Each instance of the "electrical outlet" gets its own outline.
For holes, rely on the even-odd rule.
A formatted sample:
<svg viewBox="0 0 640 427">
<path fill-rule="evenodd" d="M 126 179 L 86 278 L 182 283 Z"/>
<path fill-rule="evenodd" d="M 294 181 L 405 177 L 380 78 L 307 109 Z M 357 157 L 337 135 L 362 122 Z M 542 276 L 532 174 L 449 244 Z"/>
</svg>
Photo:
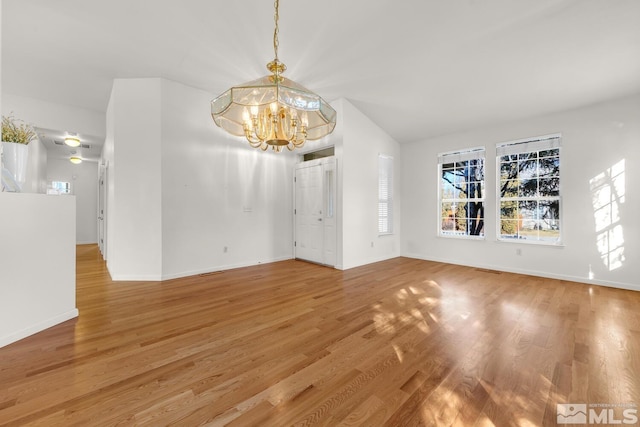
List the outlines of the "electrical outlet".
<svg viewBox="0 0 640 427">
<path fill-rule="evenodd" d="M 372 240 L 371 245 L 372 249 L 374 247 L 374 243 Z"/>
<path fill-rule="evenodd" d="M 522 250 L 519 248 L 517 248 L 516 251 L 516 255 L 521 256 L 522 254 Z"/>
<path fill-rule="evenodd" d="M 225 246 L 223 248 L 223 253 L 227 253 L 228 252 L 228 248 L 229 247 Z"/>
</svg>

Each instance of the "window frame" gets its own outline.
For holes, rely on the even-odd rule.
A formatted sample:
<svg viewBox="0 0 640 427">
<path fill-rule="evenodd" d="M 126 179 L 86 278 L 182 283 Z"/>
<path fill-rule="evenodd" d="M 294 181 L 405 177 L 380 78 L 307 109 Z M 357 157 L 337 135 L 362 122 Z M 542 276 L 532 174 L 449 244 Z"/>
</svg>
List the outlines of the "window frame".
<svg viewBox="0 0 640 427">
<path fill-rule="evenodd" d="M 496 238 L 497 242 L 520 243 L 530 245 L 557 246 L 563 246 L 564 238 L 563 226 L 562 177 L 562 137 L 560 133 L 527 138 L 496 144 L 496 177 L 495 181 L 496 197 Z M 519 156 L 523 154 L 537 153 L 535 159 L 539 159 L 540 152 L 549 151 L 558 149 L 557 160 L 557 176 L 547 176 L 542 179 L 558 179 L 557 196 L 543 196 L 539 195 L 540 179 L 538 172 L 539 163 L 537 162 L 535 177 L 527 180 L 536 179 L 536 196 L 522 196 L 518 194 L 514 197 L 503 197 L 501 193 L 502 181 L 502 156 Z M 558 236 L 556 240 L 542 240 L 539 235 L 535 238 L 520 237 L 519 229 L 516 237 L 503 237 L 502 230 L 502 202 L 519 203 L 535 202 L 539 207 L 540 202 L 552 203 L 557 202 L 558 217 L 549 221 L 557 221 Z M 520 191 L 520 170 L 514 181 L 518 181 L 518 191 Z M 527 220 L 541 222 L 540 218 Z M 540 226 L 536 225 L 535 230 L 541 231 Z M 519 223 L 523 220 L 519 218 L 515 220 Z M 552 158 L 557 156 L 548 156 L 543 158 Z M 518 158 L 515 162 L 521 162 Z"/>
<path fill-rule="evenodd" d="M 73 190 L 72 183 L 68 181 L 52 180 L 48 181 L 48 185 L 47 192 L 48 195 L 73 195 Z M 67 184 L 62 186 L 55 184 Z"/>
<path fill-rule="evenodd" d="M 457 238 L 467 240 L 485 240 L 486 238 L 486 174 L 486 147 L 482 146 L 447 152 L 438 154 L 437 181 L 437 236 L 447 238 Z M 482 160 L 483 174 L 481 181 L 473 181 L 481 183 L 482 196 L 478 198 L 469 198 L 461 199 L 457 198 L 447 199 L 443 198 L 443 187 L 442 183 L 443 165 L 451 163 L 466 162 L 464 161 Z M 466 234 L 461 234 L 447 233 L 443 228 L 443 219 L 442 212 L 444 203 L 460 203 L 461 200 L 471 200 L 477 203 L 482 203 L 482 218 L 483 224 L 482 229 L 482 233 L 477 235 L 468 234 L 468 224 Z M 469 218 L 464 219 L 469 220 Z"/>
<path fill-rule="evenodd" d="M 390 155 L 378 154 L 378 211 L 377 215 L 378 219 L 378 236 L 390 235 L 394 235 L 394 205 L 393 201 L 394 195 L 394 157 Z M 386 197 L 383 197 L 382 192 L 383 176 L 383 166 L 387 166 L 384 170 L 386 173 L 386 186 L 387 188 Z M 383 216 L 381 212 L 382 210 L 382 204 L 386 204 L 387 210 L 386 208 L 387 215 Z M 385 221 L 388 227 L 384 230 L 382 226 Z"/>
</svg>

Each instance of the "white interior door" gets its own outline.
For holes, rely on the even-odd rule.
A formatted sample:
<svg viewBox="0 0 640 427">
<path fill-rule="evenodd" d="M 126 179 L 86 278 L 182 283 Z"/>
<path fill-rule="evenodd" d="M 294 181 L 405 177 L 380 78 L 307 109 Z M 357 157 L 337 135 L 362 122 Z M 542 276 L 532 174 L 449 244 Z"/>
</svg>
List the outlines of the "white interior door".
<svg viewBox="0 0 640 427">
<path fill-rule="evenodd" d="M 323 228 L 322 223 L 323 219 L 322 210 L 323 200 L 322 165 L 316 165 L 301 168 L 296 170 L 296 176 L 295 184 L 296 190 L 296 205 L 295 209 L 296 227 L 296 235 L 295 250 L 297 258 L 319 263 L 323 263 Z"/>
<path fill-rule="evenodd" d="M 297 164 L 295 175 L 295 254 L 296 258 L 302 259 L 335 267 L 336 258 L 336 175 L 335 158 L 325 158 Z"/>
</svg>

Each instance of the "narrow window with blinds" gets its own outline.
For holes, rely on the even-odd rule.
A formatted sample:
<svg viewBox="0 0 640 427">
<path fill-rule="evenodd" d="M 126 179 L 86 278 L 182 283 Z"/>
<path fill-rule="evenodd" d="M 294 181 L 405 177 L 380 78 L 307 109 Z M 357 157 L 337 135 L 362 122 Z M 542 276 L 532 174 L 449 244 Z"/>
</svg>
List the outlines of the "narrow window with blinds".
<svg viewBox="0 0 640 427">
<path fill-rule="evenodd" d="M 498 173 L 498 209 L 499 213 L 498 240 L 534 243 L 561 244 L 560 154 L 561 135 L 550 135 L 496 145 Z"/>
<path fill-rule="evenodd" d="M 384 155 L 379 155 L 378 160 L 379 165 L 378 190 L 379 195 L 378 212 L 378 231 L 379 235 L 389 234 L 393 234 L 393 157 Z"/>
<path fill-rule="evenodd" d="M 484 202 L 485 186 L 484 177 L 485 149 L 483 147 L 447 153 L 443 153 L 438 156 L 439 168 L 439 235 L 445 237 L 484 238 Z"/>
</svg>

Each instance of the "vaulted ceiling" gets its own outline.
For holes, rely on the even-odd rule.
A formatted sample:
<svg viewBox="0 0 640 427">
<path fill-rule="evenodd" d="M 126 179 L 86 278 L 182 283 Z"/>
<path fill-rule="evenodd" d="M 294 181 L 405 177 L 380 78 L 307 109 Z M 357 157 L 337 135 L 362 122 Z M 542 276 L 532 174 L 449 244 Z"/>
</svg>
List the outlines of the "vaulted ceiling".
<svg viewBox="0 0 640 427">
<path fill-rule="evenodd" d="M 321 94 L 328 102 L 344 96 L 399 142 L 412 142 L 436 135 L 564 110 L 640 92 L 640 2 L 636 0 L 449 0 L 280 0 L 280 58 L 288 67 L 286 76 Z M 273 2 L 269 0 L 2 0 L 2 92 L 105 112 L 113 78 L 162 77 L 208 91 L 212 98 L 231 86 L 268 74 L 265 64 L 273 58 Z"/>
</svg>

